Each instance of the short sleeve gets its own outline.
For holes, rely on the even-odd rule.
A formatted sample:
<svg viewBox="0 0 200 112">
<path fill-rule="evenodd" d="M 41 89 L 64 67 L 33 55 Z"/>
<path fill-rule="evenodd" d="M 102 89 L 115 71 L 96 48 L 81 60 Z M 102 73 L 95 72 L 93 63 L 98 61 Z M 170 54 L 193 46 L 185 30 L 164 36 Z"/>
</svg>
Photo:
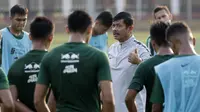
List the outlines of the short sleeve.
<svg viewBox="0 0 200 112">
<path fill-rule="evenodd" d="M 98 63 L 97 68 L 98 66 L 97 71 L 97 79 L 98 81 L 107 80 L 111 80 L 111 76 L 109 64 L 108 59 L 105 53 L 101 52 L 98 56 L 97 58 L 98 62 L 97 65 Z"/>
<path fill-rule="evenodd" d="M 139 58 L 143 59 L 141 60 L 146 60 L 150 58 L 151 56 L 149 49 L 142 43 L 138 42 L 138 45 L 137 46 Z"/>
<path fill-rule="evenodd" d="M 145 83 L 145 78 L 146 80 L 145 75 L 148 74 L 148 69 L 143 67 L 146 67 L 142 65 L 145 65 L 143 63 L 145 62 L 141 63 L 138 67 L 135 72 L 135 74 L 133 78 L 129 87 L 129 89 L 133 89 L 137 91 L 138 92 L 142 90 Z"/>
<path fill-rule="evenodd" d="M 41 62 L 39 75 L 38 76 L 37 84 L 43 84 L 49 86 L 50 82 L 50 75 L 48 69 L 49 71 L 48 67 L 49 69 L 48 59 L 47 55 L 45 55 Z"/>
<path fill-rule="evenodd" d="M 160 104 L 164 103 L 164 93 L 160 80 L 158 76 L 156 74 L 154 85 L 153 87 L 151 96 L 150 101 L 153 103 L 160 103 Z"/>
<path fill-rule="evenodd" d="M 8 89 L 9 88 L 8 79 L 7 79 L 5 74 L 1 68 L 0 69 L 0 90 L 4 89 Z"/>
</svg>

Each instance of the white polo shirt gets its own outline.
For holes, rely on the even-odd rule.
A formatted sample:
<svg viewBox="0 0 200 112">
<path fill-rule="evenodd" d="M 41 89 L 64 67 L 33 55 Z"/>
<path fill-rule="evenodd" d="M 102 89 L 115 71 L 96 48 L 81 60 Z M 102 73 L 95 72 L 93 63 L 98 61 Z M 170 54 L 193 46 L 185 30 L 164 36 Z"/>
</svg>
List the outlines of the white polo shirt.
<svg viewBox="0 0 200 112">
<path fill-rule="evenodd" d="M 122 43 L 118 42 L 112 44 L 108 51 L 108 54 L 111 72 L 113 84 L 114 93 L 115 103 L 115 111 L 118 112 L 128 112 L 127 108 L 125 104 L 125 98 L 127 91 L 128 88 L 134 75 L 134 73 L 138 65 L 132 64 L 128 62 L 128 57 L 131 52 L 135 49 L 137 48 L 139 57 L 143 60 L 150 58 L 150 53 L 147 47 L 143 44 L 137 40 L 133 37 L 130 37 L 128 40 Z M 146 98 L 146 90 L 144 89 L 136 95 L 136 104 L 138 112 L 145 112 Z"/>
</svg>

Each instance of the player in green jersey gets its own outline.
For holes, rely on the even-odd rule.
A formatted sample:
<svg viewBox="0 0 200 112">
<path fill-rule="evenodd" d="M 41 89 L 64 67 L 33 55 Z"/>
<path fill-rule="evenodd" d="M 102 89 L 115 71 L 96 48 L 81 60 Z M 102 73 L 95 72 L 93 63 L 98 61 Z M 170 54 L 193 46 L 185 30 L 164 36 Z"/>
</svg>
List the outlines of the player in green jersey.
<svg viewBox="0 0 200 112">
<path fill-rule="evenodd" d="M 45 17 L 36 17 L 32 22 L 30 25 L 30 34 L 29 36 L 32 41 L 33 45 L 32 46 L 32 50 L 30 51 L 24 56 L 15 62 L 14 63 L 11 67 L 8 74 L 8 78 L 10 83 L 10 89 L 14 100 L 15 106 L 16 111 L 21 112 L 25 112 L 36 111 L 33 98 L 34 98 L 34 94 L 35 86 L 40 68 L 40 64 L 43 57 L 47 52 L 47 48 L 48 49 L 53 38 L 54 29 L 54 25 L 51 20 Z"/>
<path fill-rule="evenodd" d="M 56 111 L 61 112 L 101 112 L 100 103 L 100 90 L 102 93 L 102 100 L 103 104 L 102 108 L 104 112 L 114 112 L 114 101 L 112 87 L 111 75 L 108 60 L 105 53 L 101 51 L 94 48 L 87 44 L 92 32 L 92 21 L 90 16 L 86 12 L 77 10 L 70 14 L 68 18 L 68 22 L 67 29 L 69 32 L 69 42 L 57 47 L 47 54 L 42 61 L 39 75 L 35 90 L 34 101 L 35 99 L 35 105 L 38 112 L 49 112 L 49 108 L 46 106 L 45 99 L 46 93 L 49 86 L 51 86 L 56 102 Z"/>
</svg>

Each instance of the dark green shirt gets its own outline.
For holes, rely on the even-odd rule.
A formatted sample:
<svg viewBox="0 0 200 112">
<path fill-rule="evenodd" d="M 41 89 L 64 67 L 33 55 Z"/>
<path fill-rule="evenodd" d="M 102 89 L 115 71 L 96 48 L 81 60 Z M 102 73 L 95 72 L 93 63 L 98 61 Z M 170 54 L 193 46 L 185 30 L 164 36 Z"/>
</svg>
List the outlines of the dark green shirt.
<svg viewBox="0 0 200 112">
<path fill-rule="evenodd" d="M 8 77 L 10 85 L 15 85 L 17 88 L 18 94 L 18 98 L 20 101 L 21 102 L 31 109 L 35 111 L 36 111 L 34 105 L 33 100 L 34 96 L 35 84 L 37 81 L 38 74 L 39 72 L 40 66 L 39 66 L 41 61 L 43 57 L 47 52 L 48 51 L 33 50 L 31 51 L 29 51 L 26 55 L 19 59 L 15 62 L 14 63 L 11 67 L 8 74 Z"/>
<path fill-rule="evenodd" d="M 56 100 L 57 106 L 57 111 L 62 112 L 100 112 L 100 96 L 99 81 L 106 80 L 111 80 L 111 76 L 110 71 L 108 60 L 106 56 L 103 52 L 96 49 L 86 44 L 82 43 L 66 43 L 54 49 L 45 56 L 41 64 L 41 67 L 37 83 L 42 84 L 49 86 L 51 84 L 52 89 Z"/>
<path fill-rule="evenodd" d="M 162 85 L 158 76 L 156 74 L 154 85 L 152 91 L 151 97 L 150 98 L 150 102 L 155 103 L 163 104 L 164 102 L 164 92 L 162 86 Z"/>
<path fill-rule="evenodd" d="M 140 64 L 136 70 L 135 74 L 133 78 L 130 87 L 129 85 L 129 89 L 133 89 L 137 91 L 138 92 L 139 92 L 143 89 L 144 85 L 147 91 L 147 95 L 146 108 L 146 112 L 151 112 L 152 102 L 151 104 L 150 100 L 152 89 L 154 82 L 155 75 L 154 66 L 155 66 L 173 57 L 173 55 L 157 55 L 147 60 Z"/>
<path fill-rule="evenodd" d="M 146 45 L 149 49 L 151 54 L 151 56 L 155 56 L 156 54 L 156 53 L 151 43 L 151 36 L 149 36 L 146 41 Z"/>
<path fill-rule="evenodd" d="M 9 86 L 7 78 L 5 74 L 2 69 L 1 67 L 0 70 L 0 90 L 7 89 L 9 89 Z"/>
</svg>

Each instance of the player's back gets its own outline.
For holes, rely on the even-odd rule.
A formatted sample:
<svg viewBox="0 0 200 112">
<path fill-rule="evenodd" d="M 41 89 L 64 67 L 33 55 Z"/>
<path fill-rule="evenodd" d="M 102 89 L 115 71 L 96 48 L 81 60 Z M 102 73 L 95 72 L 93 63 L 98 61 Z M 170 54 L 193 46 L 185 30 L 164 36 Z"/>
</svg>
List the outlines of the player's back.
<svg viewBox="0 0 200 112">
<path fill-rule="evenodd" d="M 15 62 L 14 63 L 11 67 L 8 74 L 8 77 L 10 85 L 14 85 L 17 87 L 18 93 L 18 98 L 20 101 L 21 102 L 34 111 L 36 111 L 34 106 L 33 99 L 35 87 L 35 84 L 37 80 L 38 75 L 40 68 L 40 66 L 39 66 L 43 57 L 47 52 L 48 51 L 42 50 L 32 50 L 29 52 L 21 58 Z"/>
<path fill-rule="evenodd" d="M 105 68 L 101 68 L 99 67 L 101 63 L 101 62 L 105 62 L 106 57 L 104 53 L 86 44 L 82 43 L 66 43 L 56 48 L 51 52 L 48 55 L 46 59 L 49 61 L 48 65 L 51 65 L 48 69 L 51 78 L 50 78 L 57 104 L 57 108 L 59 112 L 65 111 L 74 112 L 99 112 L 100 110 L 100 101 L 99 92 L 100 92 L 98 84 L 99 80 L 103 79 L 107 80 L 107 78 L 108 77 L 104 77 L 104 74 L 110 74 L 109 67 L 108 63 L 103 63 L 103 66 L 107 67 L 109 71 L 101 71 Z M 111 75 L 110 77 L 108 79 L 111 79 Z"/>
<path fill-rule="evenodd" d="M 200 67 L 199 69 L 200 63 L 200 56 L 196 56 L 195 55 L 191 56 L 185 56 L 173 58 L 166 62 L 162 64 L 157 66 L 155 69 L 160 79 L 164 92 L 165 99 L 165 103 L 164 112 L 199 112 L 200 110 L 199 104 L 200 102 L 200 98 L 199 94 L 200 90 Z"/>
</svg>

